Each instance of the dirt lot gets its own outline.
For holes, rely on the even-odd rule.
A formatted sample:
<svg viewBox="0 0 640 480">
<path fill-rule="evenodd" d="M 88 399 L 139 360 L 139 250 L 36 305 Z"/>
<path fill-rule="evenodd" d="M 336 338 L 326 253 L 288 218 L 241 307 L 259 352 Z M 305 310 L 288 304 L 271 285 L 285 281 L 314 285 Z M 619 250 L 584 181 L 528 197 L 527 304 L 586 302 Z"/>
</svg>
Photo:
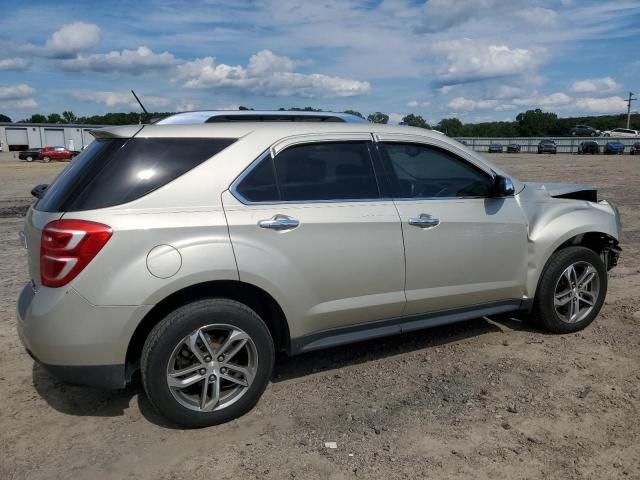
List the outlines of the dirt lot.
<svg viewBox="0 0 640 480">
<path fill-rule="evenodd" d="M 592 183 L 599 186 L 603 197 L 613 199 L 620 206 L 624 229 L 622 262 L 611 274 L 609 296 L 600 317 L 583 333 L 551 337 L 516 320 L 478 319 L 458 325 L 279 360 L 273 381 L 256 408 L 246 416 L 223 426 L 194 431 L 174 429 L 152 410 L 138 382 L 124 391 L 106 392 L 62 384 L 35 365 L 22 348 L 15 333 L 14 302 L 21 286 L 27 281 L 25 254 L 17 242 L 23 209 L 8 209 L 27 204 L 31 186 L 49 181 L 61 168 L 60 164 L 25 164 L 4 153 L 0 162 L 0 298 L 0 479 L 67 479 L 128 478 L 139 479 L 364 478 L 508 478 L 599 479 L 640 477 L 640 158 L 631 156 L 499 155 L 493 159 L 521 180 Z M 325 449 L 324 441 L 337 441 L 337 449 Z"/>
</svg>

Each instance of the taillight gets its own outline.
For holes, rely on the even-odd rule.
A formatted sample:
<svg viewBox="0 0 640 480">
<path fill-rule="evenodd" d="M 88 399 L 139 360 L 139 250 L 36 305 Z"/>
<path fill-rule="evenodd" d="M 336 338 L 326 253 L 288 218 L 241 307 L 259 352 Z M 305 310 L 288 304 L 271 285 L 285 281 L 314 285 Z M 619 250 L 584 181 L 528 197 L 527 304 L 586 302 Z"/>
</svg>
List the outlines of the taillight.
<svg viewBox="0 0 640 480">
<path fill-rule="evenodd" d="M 60 287 L 66 285 L 78 275 L 91 261 L 103 247 L 112 235 L 112 230 L 109 226 L 89 221 L 68 219 L 53 221 L 46 225 L 42 233 L 40 252 L 40 266 L 41 282 L 43 286 L 52 287 Z"/>
</svg>

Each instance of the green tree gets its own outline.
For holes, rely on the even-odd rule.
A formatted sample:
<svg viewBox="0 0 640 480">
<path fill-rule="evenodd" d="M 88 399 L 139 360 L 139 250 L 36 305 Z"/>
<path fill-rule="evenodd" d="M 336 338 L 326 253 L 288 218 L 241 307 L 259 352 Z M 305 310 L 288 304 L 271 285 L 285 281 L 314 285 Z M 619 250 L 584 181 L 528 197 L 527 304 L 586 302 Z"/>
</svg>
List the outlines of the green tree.
<svg viewBox="0 0 640 480">
<path fill-rule="evenodd" d="M 389 120 L 389 116 L 388 115 L 381 112 L 375 112 L 369 115 L 368 114 L 367 120 L 370 122 L 380 124 L 387 124 Z"/>
<path fill-rule="evenodd" d="M 12 122 L 11 118 L 6 115 L 2 114 L 0 114 L 0 122 L 10 123 Z"/>
<path fill-rule="evenodd" d="M 408 114 L 402 119 L 403 123 L 409 126 L 420 127 L 420 128 L 431 129 L 430 125 L 426 122 L 422 116 L 412 114 Z"/>
<path fill-rule="evenodd" d="M 365 118 L 360 112 L 353 110 L 346 110 L 342 113 L 353 115 L 359 117 L 363 119 Z"/>
<path fill-rule="evenodd" d="M 454 137 L 463 136 L 463 124 L 459 119 L 455 118 L 444 118 L 437 124 L 436 128 L 449 136 Z"/>
<path fill-rule="evenodd" d="M 63 111 L 62 116 L 65 122 L 70 124 L 75 123 L 77 122 L 77 118 L 75 114 L 71 111 Z"/>
<path fill-rule="evenodd" d="M 56 124 L 64 123 L 62 118 L 60 114 L 56 113 L 52 113 L 48 115 L 47 119 L 47 123 Z"/>
<path fill-rule="evenodd" d="M 21 121 L 21 123 L 46 123 L 47 119 L 44 115 L 40 114 L 33 114 L 32 116 L 28 118 Z"/>
<path fill-rule="evenodd" d="M 545 112 L 539 109 L 525 111 L 524 113 L 517 114 L 516 120 L 519 126 L 519 132 L 521 136 L 544 136 L 549 134 L 557 120 L 557 116 L 555 113 Z"/>
</svg>

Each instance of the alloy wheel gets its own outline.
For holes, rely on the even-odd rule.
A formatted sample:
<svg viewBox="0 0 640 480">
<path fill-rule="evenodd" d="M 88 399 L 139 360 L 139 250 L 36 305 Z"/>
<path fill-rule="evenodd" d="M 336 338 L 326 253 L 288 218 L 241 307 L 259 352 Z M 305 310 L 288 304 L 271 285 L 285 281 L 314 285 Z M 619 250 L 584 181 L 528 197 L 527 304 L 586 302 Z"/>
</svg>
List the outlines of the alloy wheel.
<svg viewBox="0 0 640 480">
<path fill-rule="evenodd" d="M 568 266 L 562 273 L 556 284 L 554 295 L 554 306 L 556 313 L 561 320 L 567 323 L 575 323 L 580 321 L 587 317 L 593 309 L 597 301 L 600 290 L 600 278 L 597 270 L 591 263 L 584 261 L 579 261 Z"/>
<path fill-rule="evenodd" d="M 221 324 L 213 324 L 198 328 L 182 339 L 173 350 L 167 365 L 166 380 L 173 397 L 186 408 L 201 412 L 208 412 L 221 410 L 237 402 L 249 389 L 255 377 L 258 364 L 258 356 L 256 346 L 248 334 L 236 326 Z"/>
</svg>

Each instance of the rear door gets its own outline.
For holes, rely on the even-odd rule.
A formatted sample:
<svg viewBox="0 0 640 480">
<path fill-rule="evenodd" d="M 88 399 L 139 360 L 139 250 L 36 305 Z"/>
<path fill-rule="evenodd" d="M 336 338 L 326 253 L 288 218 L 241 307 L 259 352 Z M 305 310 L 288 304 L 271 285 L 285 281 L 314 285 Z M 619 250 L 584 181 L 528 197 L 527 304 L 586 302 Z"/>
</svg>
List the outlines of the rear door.
<svg viewBox="0 0 640 480">
<path fill-rule="evenodd" d="M 483 170 L 458 154 L 452 152 L 443 145 L 406 141 L 392 135 L 380 135 L 379 149 L 387 165 L 394 192 L 394 200 L 401 218 L 405 246 L 407 315 L 500 302 L 519 302 L 523 295 L 527 253 L 527 231 L 525 219 L 514 197 L 502 198 L 491 198 L 492 173 Z"/>
<path fill-rule="evenodd" d="M 370 135 L 355 134 L 314 138 L 310 137 L 292 138 L 274 147 L 248 169 L 222 197 L 238 266 L 240 279 L 261 287 L 272 294 L 282 306 L 289 321 L 292 338 L 324 330 L 399 316 L 404 308 L 404 253 L 399 217 L 392 201 L 381 197 L 372 160 Z"/>
</svg>

